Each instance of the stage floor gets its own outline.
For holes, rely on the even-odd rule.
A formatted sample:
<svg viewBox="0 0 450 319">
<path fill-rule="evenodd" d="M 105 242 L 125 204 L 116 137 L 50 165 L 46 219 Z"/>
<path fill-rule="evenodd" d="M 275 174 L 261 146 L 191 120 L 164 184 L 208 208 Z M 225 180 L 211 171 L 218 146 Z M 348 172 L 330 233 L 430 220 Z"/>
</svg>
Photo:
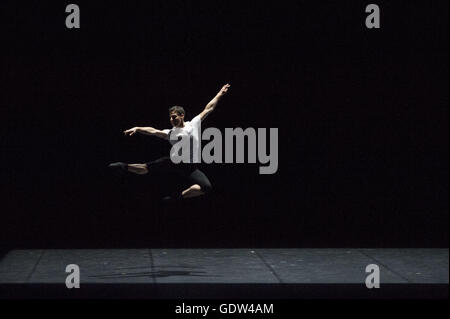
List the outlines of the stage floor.
<svg viewBox="0 0 450 319">
<path fill-rule="evenodd" d="M 7 298 L 178 298 L 324 298 L 409 297 L 448 298 L 449 266 L 448 249 L 95 249 L 75 249 L 71 250 L 13 250 L 6 253 L 0 262 L 0 297 Z M 68 264 L 77 264 L 80 269 L 80 289 L 67 289 L 65 282 L 68 275 L 65 271 Z M 371 264 L 379 265 L 380 272 L 380 289 L 368 289 L 365 284 L 367 275 L 366 267 Z"/>
</svg>

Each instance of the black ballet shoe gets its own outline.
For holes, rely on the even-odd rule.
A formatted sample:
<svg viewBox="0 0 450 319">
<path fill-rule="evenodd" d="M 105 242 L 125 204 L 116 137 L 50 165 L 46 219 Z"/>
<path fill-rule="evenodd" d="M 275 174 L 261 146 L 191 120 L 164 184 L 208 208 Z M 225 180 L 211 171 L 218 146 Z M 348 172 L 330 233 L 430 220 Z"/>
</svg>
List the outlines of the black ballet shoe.
<svg viewBox="0 0 450 319">
<path fill-rule="evenodd" d="M 165 203 L 169 203 L 176 202 L 182 200 L 182 197 L 180 196 L 172 196 L 168 195 L 170 196 L 166 196 L 161 199 L 162 202 Z"/>
</svg>

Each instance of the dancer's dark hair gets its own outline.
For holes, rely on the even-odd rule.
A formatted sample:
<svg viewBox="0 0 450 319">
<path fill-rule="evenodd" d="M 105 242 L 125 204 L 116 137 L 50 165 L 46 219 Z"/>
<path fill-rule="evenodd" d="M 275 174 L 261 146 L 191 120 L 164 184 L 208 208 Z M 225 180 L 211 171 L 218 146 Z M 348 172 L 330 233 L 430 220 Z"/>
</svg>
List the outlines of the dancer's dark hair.
<svg viewBox="0 0 450 319">
<path fill-rule="evenodd" d="M 173 107 L 169 108 L 169 113 L 175 112 L 179 115 L 185 115 L 185 111 L 183 107 L 179 106 L 171 106 Z"/>
</svg>

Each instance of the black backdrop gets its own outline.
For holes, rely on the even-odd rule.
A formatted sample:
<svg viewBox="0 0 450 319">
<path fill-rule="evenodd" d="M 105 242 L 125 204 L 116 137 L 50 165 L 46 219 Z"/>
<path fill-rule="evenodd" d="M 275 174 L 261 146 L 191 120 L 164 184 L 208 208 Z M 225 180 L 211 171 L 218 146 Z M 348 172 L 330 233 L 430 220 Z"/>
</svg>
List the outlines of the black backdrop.
<svg viewBox="0 0 450 319">
<path fill-rule="evenodd" d="M 366 247 L 405 247 L 448 246 L 448 1 L 375 1 L 381 8 L 381 30 L 365 29 L 365 1 L 230 2 L 226 1 L 197 2 L 113 1 L 75 1 L 81 8 L 81 30 L 69 30 L 64 27 L 66 1 L 1 2 L 1 8 L 1 195 L 1 242 L 4 247 Z M 227 81 L 232 85 L 229 94 L 203 125 L 218 127 L 279 127 L 279 169 L 276 175 L 259 176 L 256 164 L 215 164 L 202 167 L 214 184 L 215 193 L 208 197 L 165 206 L 158 201 L 170 181 L 155 177 L 130 176 L 123 183 L 108 172 L 106 165 L 113 161 L 142 162 L 167 154 L 169 147 L 165 142 L 149 137 L 123 137 L 122 130 L 135 126 L 168 127 L 167 107 L 177 104 L 185 106 L 188 118 L 195 116 Z"/>
</svg>

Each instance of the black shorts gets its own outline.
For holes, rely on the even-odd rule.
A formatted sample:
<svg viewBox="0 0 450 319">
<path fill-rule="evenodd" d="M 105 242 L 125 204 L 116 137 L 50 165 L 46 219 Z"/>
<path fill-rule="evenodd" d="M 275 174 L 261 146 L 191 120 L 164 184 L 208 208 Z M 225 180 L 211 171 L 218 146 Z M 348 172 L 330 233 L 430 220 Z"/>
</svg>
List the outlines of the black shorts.
<svg viewBox="0 0 450 319">
<path fill-rule="evenodd" d="M 191 185 L 198 184 L 206 194 L 212 190 L 212 186 L 207 176 L 199 169 L 197 164 L 193 163 L 182 163 L 176 164 L 172 162 L 169 156 L 166 156 L 150 162 L 146 163 L 149 173 L 155 172 L 162 173 L 173 173 L 189 181 Z"/>
</svg>

